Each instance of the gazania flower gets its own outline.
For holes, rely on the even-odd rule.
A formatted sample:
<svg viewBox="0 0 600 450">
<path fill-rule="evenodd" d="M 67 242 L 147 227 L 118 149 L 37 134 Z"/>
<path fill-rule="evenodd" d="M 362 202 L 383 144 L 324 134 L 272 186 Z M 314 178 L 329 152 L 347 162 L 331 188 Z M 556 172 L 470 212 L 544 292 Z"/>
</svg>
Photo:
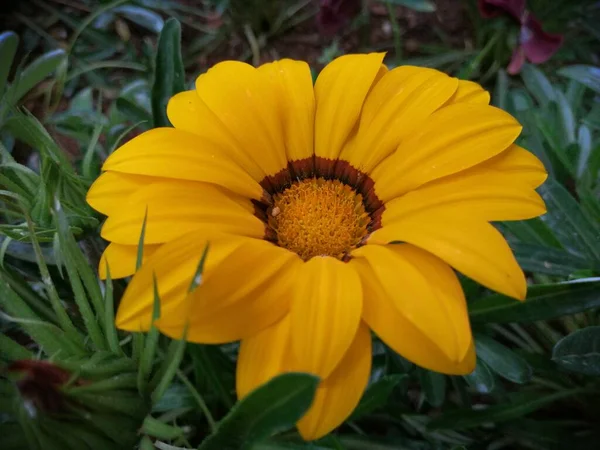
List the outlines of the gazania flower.
<svg viewBox="0 0 600 450">
<path fill-rule="evenodd" d="M 453 268 L 489 288 L 520 300 L 526 296 L 526 280 L 504 238 L 489 222 L 532 218 L 545 212 L 544 203 L 534 190 L 547 177 L 541 162 L 514 142 L 522 128 L 511 115 L 488 105 L 489 95 L 475 83 L 457 80 L 435 70 L 406 66 L 389 70 L 382 64 L 383 54 L 345 55 L 328 64 L 313 85 L 308 65 L 287 59 L 255 68 L 240 62 L 221 62 L 197 79 L 195 90 L 175 95 L 166 109 L 174 128 L 153 129 L 129 141 L 106 160 L 103 173 L 88 193 L 89 204 L 108 216 L 101 233 L 110 243 L 99 268 L 102 276 L 107 262 L 114 278 L 134 275 L 138 240 L 147 210 L 143 264 L 130 283 L 120 305 L 115 323 L 124 330 L 141 331 L 150 328 L 155 278 L 162 306 L 156 325 L 165 334 L 180 339 L 187 327 L 187 340 L 204 344 L 242 340 L 237 366 L 237 390 L 239 398 L 283 371 L 313 372 L 322 380 L 310 411 L 296 424 L 305 440 L 321 437 L 343 422 L 358 403 L 370 376 L 371 329 L 396 352 L 423 367 L 448 374 L 466 374 L 474 369 L 475 354 L 463 292 Z M 207 243 L 209 247 L 200 285 L 189 293 L 190 284 Z"/>
</svg>

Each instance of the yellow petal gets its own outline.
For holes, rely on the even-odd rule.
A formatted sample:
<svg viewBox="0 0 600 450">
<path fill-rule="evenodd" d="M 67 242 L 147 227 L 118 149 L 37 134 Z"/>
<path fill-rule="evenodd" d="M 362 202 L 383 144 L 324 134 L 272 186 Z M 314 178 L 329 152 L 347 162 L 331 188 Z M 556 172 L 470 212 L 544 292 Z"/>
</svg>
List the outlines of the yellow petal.
<svg viewBox="0 0 600 450">
<path fill-rule="evenodd" d="M 505 239 L 491 224 L 477 219 L 463 218 L 447 213 L 439 213 L 433 210 L 411 215 L 396 221 L 374 232 L 369 239 L 369 243 L 383 244 L 395 241 L 407 242 L 426 250 L 442 259 L 459 271 L 490 289 L 521 300 L 526 296 L 526 279 Z"/>
<path fill-rule="evenodd" d="M 465 355 L 471 340 L 471 333 L 468 317 L 466 303 L 459 281 L 450 267 L 434 256 L 414 246 L 405 244 L 384 246 L 374 245 L 367 245 L 354 250 L 351 255 L 357 259 L 365 258 L 369 264 L 376 279 L 384 292 L 398 311 L 402 315 L 441 349 L 448 359 L 457 362 Z"/>
<path fill-rule="evenodd" d="M 295 362 L 294 370 L 313 373 L 323 378 L 328 377 L 340 361 L 353 340 L 360 321 L 362 305 L 362 295 L 359 277 L 349 265 L 333 257 L 314 257 L 302 265 L 296 276 L 291 313 L 292 346 Z"/>
<path fill-rule="evenodd" d="M 136 273 L 125 292 L 118 309 L 116 319 L 116 325 L 121 329 L 131 331 L 147 331 L 152 323 L 152 312 L 154 300 L 154 278 L 156 277 L 161 304 L 161 315 L 180 308 L 185 299 L 201 258 L 208 242 L 210 244 L 204 269 L 204 276 L 208 276 L 216 266 L 248 238 L 238 238 L 221 234 L 209 235 L 193 232 L 161 246 L 142 266 Z"/>
<path fill-rule="evenodd" d="M 339 57 L 327 65 L 320 73 L 315 84 L 316 111 L 315 122 L 315 156 L 335 160 L 358 121 L 364 101 L 380 70 L 384 55 L 382 52 L 360 55 L 346 55 Z"/>
<path fill-rule="evenodd" d="M 544 214 L 546 210 L 543 200 L 530 186 L 515 182 L 511 174 L 493 171 L 469 170 L 436 180 L 407 193 L 386 203 L 382 218 L 382 225 L 384 226 L 404 217 L 424 210 L 433 209 L 438 212 L 446 212 L 457 217 L 467 217 L 493 221 L 520 220 L 532 218 Z"/>
<path fill-rule="evenodd" d="M 196 89 L 200 98 L 221 121 L 238 141 L 242 149 L 253 159 L 266 175 L 274 175 L 287 166 L 284 136 L 284 129 L 278 109 L 278 93 L 265 73 L 245 63 L 237 61 L 224 61 L 214 66 L 196 79 Z"/>
<path fill-rule="evenodd" d="M 289 304 L 293 294 L 293 282 L 302 262 L 295 254 L 263 240 L 248 239 L 240 245 L 216 267 L 202 279 L 202 283 L 191 293 L 177 310 L 167 310 L 156 323 L 161 332 L 175 338 L 180 337 L 187 325 L 187 340 L 200 343 L 213 344 L 230 342 L 250 337 L 279 320 L 289 311 Z"/>
<path fill-rule="evenodd" d="M 458 88 L 450 100 L 450 103 L 472 103 L 488 105 L 490 101 L 490 94 L 486 91 L 478 84 L 474 82 L 466 80 L 459 80 Z"/>
<path fill-rule="evenodd" d="M 242 340 L 237 361 L 236 378 L 236 388 L 238 399 L 241 399 L 259 386 L 267 382 L 274 377 L 285 372 L 289 359 L 289 352 L 290 320 L 288 315 L 278 322 L 254 335 Z"/>
<path fill-rule="evenodd" d="M 235 162 L 226 156 L 218 144 L 203 141 L 193 134 L 188 132 L 171 128 L 157 128 L 148 131 L 136 137 L 111 154 L 104 164 L 103 170 L 117 172 L 213 183 L 224 187 L 236 193 L 250 198 L 259 199 L 263 196 L 263 190 L 257 182 Z"/>
<path fill-rule="evenodd" d="M 147 185 L 160 180 L 159 178 L 114 172 L 104 172 L 94 182 L 87 193 L 86 200 L 94 209 L 106 215 L 109 215 L 116 210 L 120 209 L 127 198 L 134 192 L 140 188 Z"/>
<path fill-rule="evenodd" d="M 107 240 L 123 244 L 133 245 L 138 243 L 146 211 L 147 215 L 144 243 L 149 244 L 164 243 L 196 229 L 211 230 L 260 238 L 264 236 L 264 223 L 252 213 L 253 208 L 249 199 L 236 198 L 235 194 L 229 193 L 214 185 L 181 180 L 172 180 L 148 185 L 139 189 L 124 202 L 125 207 L 109 217 L 104 224 L 101 235 Z"/>
<path fill-rule="evenodd" d="M 509 147 L 520 133 L 521 127 L 512 116 L 501 110 L 490 106 L 464 103 L 460 103 L 444 107 L 433 114 L 409 137 L 399 146 L 398 150 L 374 169 L 372 177 L 375 182 L 375 193 L 381 201 L 385 202 L 425 183 L 466 169 L 493 157 Z"/>
<path fill-rule="evenodd" d="M 534 154 L 518 145 L 514 144 L 498 155 L 468 170 L 475 172 L 489 174 L 498 172 L 509 175 L 514 183 L 520 183 L 528 185 L 535 188 L 541 185 L 547 179 L 548 174 L 542 163 Z"/>
<path fill-rule="evenodd" d="M 111 279 L 123 278 L 135 274 L 138 254 L 138 245 L 125 245 L 114 243 L 110 243 L 104 251 L 101 257 L 98 269 L 100 279 L 106 279 L 107 275 L 107 262 L 110 271 Z M 142 262 L 147 260 L 160 246 L 158 245 L 144 245 Z"/>
<path fill-rule="evenodd" d="M 343 423 L 350 415 L 358 404 L 366 387 L 371 372 L 371 338 L 369 330 L 365 325 L 361 323 L 353 341 L 340 363 L 328 378 L 322 381 L 318 388 L 311 407 L 302 419 L 297 424 L 298 429 L 304 440 L 313 440 L 322 437 Z"/>
<path fill-rule="evenodd" d="M 348 161 L 356 168 L 368 174 L 375 165 L 392 153 L 403 139 L 414 131 L 419 124 L 440 107 L 451 97 L 456 89 L 458 81 L 436 70 L 409 66 L 401 66 L 386 73 L 377 83 L 369 94 L 364 105 L 357 134 L 353 140 L 341 151 L 340 158 Z"/>
<path fill-rule="evenodd" d="M 260 66 L 258 70 L 267 77 L 272 87 L 277 92 L 278 108 L 282 123 L 284 132 L 286 156 L 289 161 L 301 160 L 312 157 L 313 153 L 315 103 L 312 76 L 309 66 L 304 62 L 284 59 Z"/>
<path fill-rule="evenodd" d="M 471 336 L 471 341 L 463 358 L 458 360 L 449 358 L 440 348 L 440 343 L 433 340 L 431 336 L 424 333 L 411 322 L 396 306 L 397 302 L 393 298 L 397 293 L 385 291 L 373 270 L 364 258 L 355 258 L 349 262 L 355 266 L 361 278 L 364 294 L 363 319 L 379 337 L 394 351 L 423 368 L 447 374 L 466 374 L 471 372 L 475 366 L 474 350 Z"/>
<path fill-rule="evenodd" d="M 170 99 L 167 108 L 167 116 L 175 128 L 197 135 L 200 143 L 205 142 L 218 144 L 220 150 L 230 158 L 235 161 L 257 181 L 261 181 L 265 177 L 265 173 L 256 162 L 251 154 L 244 149 L 243 142 L 239 142 L 230 132 L 220 119 L 208 107 L 200 98 L 195 90 L 178 93 Z"/>
</svg>

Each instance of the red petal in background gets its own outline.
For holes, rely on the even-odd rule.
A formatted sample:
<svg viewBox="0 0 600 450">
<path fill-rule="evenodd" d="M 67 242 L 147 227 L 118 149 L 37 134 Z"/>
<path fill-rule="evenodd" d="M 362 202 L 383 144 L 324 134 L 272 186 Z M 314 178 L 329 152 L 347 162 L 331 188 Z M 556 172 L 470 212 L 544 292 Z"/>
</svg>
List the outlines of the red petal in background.
<svg viewBox="0 0 600 450">
<path fill-rule="evenodd" d="M 478 5 L 481 16 L 485 18 L 489 18 L 497 16 L 503 13 L 511 14 L 519 23 L 525 12 L 525 0 L 479 0 Z"/>
<path fill-rule="evenodd" d="M 521 46 L 523 47 L 526 58 L 533 63 L 538 64 L 547 61 L 552 55 L 558 51 L 563 41 L 563 36 L 558 34 L 552 34 L 544 31 L 540 23 L 536 18 L 529 14 L 526 18 L 521 30 L 520 38 Z"/>
<path fill-rule="evenodd" d="M 361 11 L 362 4 L 361 0 L 321 0 L 319 11 L 317 17 L 317 23 L 322 33 L 329 35 L 335 34 Z"/>
<path fill-rule="evenodd" d="M 507 72 L 512 75 L 518 74 L 520 71 L 525 61 L 525 52 L 522 46 L 519 45 L 514 51 L 510 62 L 507 68 Z"/>
</svg>

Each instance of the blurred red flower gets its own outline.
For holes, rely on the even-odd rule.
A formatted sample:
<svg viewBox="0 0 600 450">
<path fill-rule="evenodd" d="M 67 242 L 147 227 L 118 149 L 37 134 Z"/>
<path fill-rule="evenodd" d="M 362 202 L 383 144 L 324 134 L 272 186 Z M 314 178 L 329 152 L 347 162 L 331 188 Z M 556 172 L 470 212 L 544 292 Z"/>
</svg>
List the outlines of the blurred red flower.
<svg viewBox="0 0 600 450">
<path fill-rule="evenodd" d="M 319 11 L 317 17 L 317 23 L 321 32 L 327 35 L 332 35 L 336 33 L 345 25 L 353 19 L 361 10 L 362 4 L 361 0 L 319 0 Z"/>
<path fill-rule="evenodd" d="M 513 74 L 519 73 L 524 62 L 527 60 L 535 64 L 539 64 L 548 60 L 561 47 L 563 40 L 563 36 L 559 34 L 552 34 L 544 31 L 541 24 L 526 8 L 525 0 L 479 0 L 478 5 L 482 17 L 489 18 L 505 13 L 510 15 L 520 24 L 519 43 L 517 47 L 514 51 L 510 62 L 507 68 L 508 73 Z"/>
</svg>

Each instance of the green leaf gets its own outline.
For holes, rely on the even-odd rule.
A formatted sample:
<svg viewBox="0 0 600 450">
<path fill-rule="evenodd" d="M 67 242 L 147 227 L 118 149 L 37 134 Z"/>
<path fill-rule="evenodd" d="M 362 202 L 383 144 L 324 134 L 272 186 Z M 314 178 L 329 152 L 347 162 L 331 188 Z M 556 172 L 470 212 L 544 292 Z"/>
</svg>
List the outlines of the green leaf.
<svg viewBox="0 0 600 450">
<path fill-rule="evenodd" d="M 591 220 L 582 210 L 579 204 L 563 186 L 553 179 L 549 179 L 539 190 L 546 204 L 548 212 L 542 219 L 553 231 L 556 237 L 565 248 L 583 255 L 593 261 L 600 262 L 600 225 Z"/>
<path fill-rule="evenodd" d="M 589 375 L 600 375 L 600 326 L 591 326 L 574 332 L 560 340 L 553 349 L 552 360 L 564 368 L 568 370 Z"/>
<path fill-rule="evenodd" d="M 478 357 L 475 369 L 473 372 L 463 377 L 469 385 L 479 393 L 486 394 L 493 392 L 495 385 L 495 377 L 486 364 Z"/>
<path fill-rule="evenodd" d="M 170 18 L 165 23 L 159 37 L 155 63 L 154 82 L 152 88 L 151 102 L 154 127 L 158 127 L 171 126 L 166 113 L 166 107 L 169 99 L 176 94 L 184 90 L 184 69 L 181 54 L 181 28 L 180 24 L 176 19 Z"/>
<path fill-rule="evenodd" d="M 387 0 L 388 3 L 403 6 L 418 12 L 432 12 L 436 11 L 436 7 L 434 2 L 427 0 Z"/>
<path fill-rule="evenodd" d="M 408 375 L 404 374 L 386 375 L 368 387 L 356 408 L 349 419 L 350 420 L 355 420 L 372 412 L 386 405 L 394 389 L 400 384 L 408 379 Z"/>
<path fill-rule="evenodd" d="M 532 376 L 532 369 L 525 360 L 508 348 L 485 335 L 475 334 L 475 340 L 477 356 L 488 365 L 490 369 L 502 377 L 508 380 L 516 383 L 523 384 L 530 380 Z"/>
<path fill-rule="evenodd" d="M 497 423 L 520 418 L 559 400 L 584 391 L 578 389 L 566 390 L 540 397 L 540 393 L 533 392 L 525 393 L 519 400 L 508 403 L 492 406 L 485 409 L 467 410 L 461 410 L 447 413 L 439 417 L 434 419 L 429 423 L 428 428 L 433 429 L 463 429 L 476 427 L 488 423 Z"/>
<path fill-rule="evenodd" d="M 576 139 L 575 135 L 576 129 L 575 116 L 567 99 L 561 91 L 557 89 L 556 92 L 556 100 L 557 100 L 560 128 L 559 130 L 562 137 L 562 143 L 565 147 L 570 144 L 574 143 Z M 563 147 L 563 153 L 565 150 Z"/>
<path fill-rule="evenodd" d="M 493 104 L 499 108 L 507 111 L 508 101 L 509 79 L 507 74 L 505 70 L 500 69 L 497 74 L 496 86 L 493 93 Z"/>
<path fill-rule="evenodd" d="M 0 347 L 2 350 L 0 353 L 0 358 L 7 362 L 25 359 L 34 359 L 34 354 L 24 347 L 6 335 L 0 332 Z"/>
<path fill-rule="evenodd" d="M 153 323 L 160 317 L 160 300 L 156 278 L 153 276 L 153 290 L 154 294 L 152 316 L 152 325 L 149 330 L 146 337 L 143 350 L 139 361 L 138 380 L 138 388 L 142 391 L 146 384 L 152 370 L 155 358 L 156 349 L 158 345 L 159 335 L 159 331 Z"/>
<path fill-rule="evenodd" d="M 535 244 L 531 244 L 519 242 L 511 242 L 511 248 L 520 266 L 524 271 L 528 271 L 536 273 L 542 273 L 551 275 L 568 276 L 575 272 L 589 268 L 589 263 L 583 258 L 559 249 Z"/>
<path fill-rule="evenodd" d="M 578 135 L 577 140 L 579 148 L 579 154 L 577 162 L 577 177 L 580 178 L 583 176 L 588 166 L 588 162 L 592 153 L 592 135 L 589 127 L 584 124 L 581 124 L 578 130 Z"/>
<path fill-rule="evenodd" d="M 183 359 L 186 343 L 185 337 L 187 334 L 187 328 L 181 340 L 174 340 L 170 343 L 166 358 L 162 363 L 156 377 L 157 382 L 152 381 L 151 384 L 156 386 L 152 394 L 152 404 L 156 403 L 163 396 L 169 385 L 172 381 Z"/>
<path fill-rule="evenodd" d="M 148 9 L 137 6 L 129 5 L 125 5 L 114 9 L 114 11 L 122 15 L 133 22 L 155 33 L 160 33 L 164 25 L 164 21 L 160 15 Z"/>
<path fill-rule="evenodd" d="M 180 437 L 184 435 L 184 430 L 178 427 L 169 425 L 162 422 L 149 416 L 144 419 L 142 428 L 142 432 L 148 435 L 164 440 L 172 440 Z"/>
<path fill-rule="evenodd" d="M 519 302 L 511 298 L 498 294 L 488 296 L 469 305 L 469 314 L 473 323 L 496 323 L 519 322 L 530 322 L 549 319 L 577 313 L 593 308 L 600 307 L 600 278 L 587 278 L 568 282 L 544 285 L 529 286 L 527 300 L 523 302 Z"/>
<path fill-rule="evenodd" d="M 196 378 L 196 384 L 201 390 L 205 391 L 210 390 L 215 394 L 228 409 L 232 407 L 234 403 L 231 393 L 235 391 L 235 367 L 233 361 L 224 354 L 220 347 L 213 345 L 190 344 L 189 351 L 192 360 Z"/>
<path fill-rule="evenodd" d="M 287 373 L 279 376 L 259 387 L 235 405 L 223 420 L 219 423 L 216 433 L 207 438 L 197 450 L 251 449 L 253 444 L 277 432 L 291 428 L 304 414 L 311 404 L 319 382 L 318 378 L 309 374 L 295 373 Z"/>
<path fill-rule="evenodd" d="M 63 62 L 66 58 L 66 52 L 61 49 L 56 49 L 41 55 L 28 66 L 17 76 L 7 93 L 7 98 L 11 105 L 16 105 L 23 96 L 57 69 Z"/>
<path fill-rule="evenodd" d="M 15 294 L 4 280 L 0 278 L 0 304 L 7 315 L 4 319 L 16 322 L 47 354 L 55 354 L 65 357 L 71 355 L 80 355 L 85 354 L 85 350 L 80 342 L 68 335 L 63 330 L 52 324 L 41 320 L 20 297 Z"/>
<path fill-rule="evenodd" d="M 418 368 L 418 374 L 420 382 L 425 398 L 430 405 L 434 407 L 439 407 L 444 403 L 446 390 L 446 378 L 443 374 L 424 369 Z"/>
<path fill-rule="evenodd" d="M 97 307 L 103 309 L 94 312 L 89 298 L 84 288 L 77 266 L 78 259 L 75 253 L 81 251 L 70 230 L 68 222 L 59 199 L 55 199 L 53 211 L 56 219 L 58 240 L 61 253 L 64 257 L 64 264 L 66 268 L 73 296 L 86 328 L 89 337 L 97 349 L 101 350 L 105 350 L 107 346 L 105 338 L 102 332 L 102 323 L 104 319 L 104 305 L 101 303 Z M 83 268 L 89 269 L 87 265 Z M 102 298 L 97 298 L 101 302 Z"/>
<path fill-rule="evenodd" d="M 574 66 L 564 67 L 557 71 L 558 74 L 577 81 L 598 93 L 600 93 L 600 68 L 588 65 L 572 65 Z"/>
<path fill-rule="evenodd" d="M 525 64 L 522 69 L 521 74 L 524 84 L 529 91 L 535 98 L 541 106 L 547 106 L 549 102 L 556 100 L 556 93 L 551 83 L 541 70 L 530 64 Z"/>
<path fill-rule="evenodd" d="M 18 35 L 11 31 L 7 31 L 0 34 L 0 96 L 1 96 L 7 81 L 8 77 L 18 45 L 19 41 Z"/>
<path fill-rule="evenodd" d="M 126 116 L 132 122 L 139 124 L 150 124 L 152 119 L 149 113 L 141 106 L 136 103 L 132 100 L 128 98 L 124 97 L 120 97 L 115 101 L 116 108 Z"/>
</svg>

